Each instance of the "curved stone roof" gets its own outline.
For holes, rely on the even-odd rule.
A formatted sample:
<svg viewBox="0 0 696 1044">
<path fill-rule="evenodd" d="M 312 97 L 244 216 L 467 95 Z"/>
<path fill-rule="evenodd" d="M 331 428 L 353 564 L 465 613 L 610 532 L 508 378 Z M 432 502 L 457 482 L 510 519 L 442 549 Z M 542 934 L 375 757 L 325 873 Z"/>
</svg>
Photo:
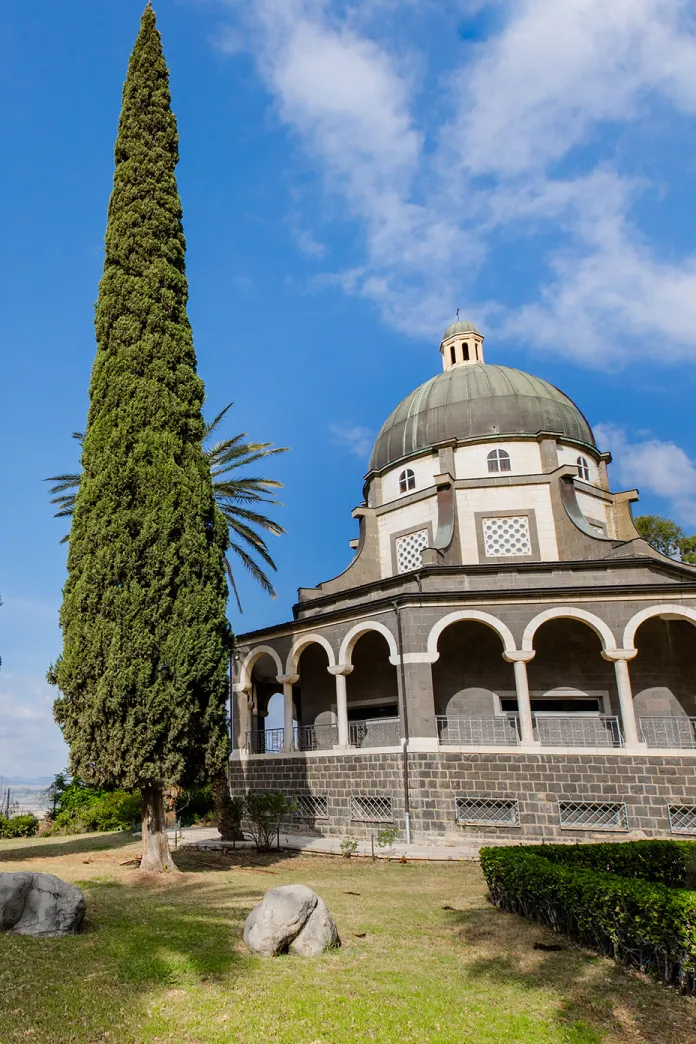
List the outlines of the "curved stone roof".
<svg viewBox="0 0 696 1044">
<path fill-rule="evenodd" d="M 581 412 L 567 396 L 548 382 L 519 370 L 503 366 L 476 363 L 451 367 L 423 384 L 404 399 L 387 419 L 376 440 L 370 462 L 370 470 L 379 470 L 404 457 L 448 440 L 464 441 L 499 436 L 534 435 L 540 432 L 548 432 L 594 448 L 595 442 L 590 426 Z"/>
<path fill-rule="evenodd" d="M 479 333 L 479 332 L 473 323 L 463 320 L 458 320 L 450 325 L 446 330 L 442 339 L 443 341 L 450 337 L 458 334 Z"/>
</svg>

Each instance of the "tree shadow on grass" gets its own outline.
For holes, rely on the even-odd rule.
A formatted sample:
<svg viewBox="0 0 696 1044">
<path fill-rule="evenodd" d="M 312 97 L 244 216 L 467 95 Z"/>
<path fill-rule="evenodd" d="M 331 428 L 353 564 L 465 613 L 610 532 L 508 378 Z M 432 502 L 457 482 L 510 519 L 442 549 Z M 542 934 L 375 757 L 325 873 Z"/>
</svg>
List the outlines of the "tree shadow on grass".
<svg viewBox="0 0 696 1044">
<path fill-rule="evenodd" d="M 172 853 L 178 869 L 186 873 L 202 873 L 214 871 L 239 869 L 253 871 L 266 874 L 270 877 L 279 872 L 278 867 L 282 868 L 285 864 L 290 863 L 302 856 L 301 851 L 281 850 L 259 851 L 247 848 L 221 851 L 208 851 L 185 846 Z"/>
<path fill-rule="evenodd" d="M 5 848 L 0 844 L 0 863 L 24 861 L 30 859 L 74 855 L 121 848 L 136 843 L 137 839 L 128 832 L 110 833 L 72 836 L 68 839 L 56 838 L 18 840 L 14 846 Z"/>
<path fill-rule="evenodd" d="M 484 953 L 467 965 L 467 975 L 494 987 L 545 990 L 559 999 L 556 1020 L 573 1041 L 604 1041 L 608 1035 L 617 1040 L 678 1044 L 692 1044 L 696 1038 L 696 1007 L 691 1000 L 580 946 L 564 935 L 554 933 L 547 927 L 484 904 L 475 908 L 448 912 L 447 916 L 462 943 Z M 559 949 L 545 952 L 545 946 Z"/>
<path fill-rule="evenodd" d="M 259 889 L 224 880 L 211 883 L 173 876 L 162 882 L 143 876 L 131 882 L 100 879 L 79 882 L 87 902 L 87 931 L 64 939 L 38 940 L 7 935 L 0 937 L 0 977 L 4 1002 L 0 1009 L 0 1040 L 5 1044 L 26 1039 L 26 1029 L 32 1030 L 32 1040 L 56 1044 L 108 1040 L 126 1044 L 167 1034 L 178 1028 L 168 1008 L 180 994 L 193 1004 L 201 1004 L 200 990 L 215 982 L 231 986 L 253 963 L 239 948 L 245 916 L 259 898 Z M 143 1018 L 149 1019 L 147 1035 L 143 1029 Z"/>
</svg>

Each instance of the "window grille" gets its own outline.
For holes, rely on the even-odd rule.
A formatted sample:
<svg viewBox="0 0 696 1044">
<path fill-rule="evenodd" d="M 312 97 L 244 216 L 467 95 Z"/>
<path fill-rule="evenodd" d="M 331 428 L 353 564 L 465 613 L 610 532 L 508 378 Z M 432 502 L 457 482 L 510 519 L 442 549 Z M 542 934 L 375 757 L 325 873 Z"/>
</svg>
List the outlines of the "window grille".
<svg viewBox="0 0 696 1044">
<path fill-rule="evenodd" d="M 580 478 L 586 481 L 590 482 L 590 471 L 587 459 L 583 456 L 579 456 L 576 461 L 578 469 L 578 473 Z"/>
<path fill-rule="evenodd" d="M 355 821 L 372 822 L 393 822 L 391 797 L 362 795 L 353 795 L 350 800 L 351 808 L 351 819 Z"/>
<path fill-rule="evenodd" d="M 509 453 L 502 449 L 496 449 L 487 454 L 488 469 L 489 473 L 507 472 L 511 472 L 511 461 Z"/>
<path fill-rule="evenodd" d="M 560 823 L 561 829 L 599 829 L 605 831 L 628 831 L 628 821 L 626 807 L 624 802 L 613 802 L 603 803 L 558 801 Z"/>
<path fill-rule="evenodd" d="M 406 469 L 399 474 L 399 488 L 401 494 L 415 489 L 416 484 L 414 471 L 410 469 Z"/>
<path fill-rule="evenodd" d="M 427 528 L 395 539 L 395 543 L 398 574 L 405 573 L 421 567 L 422 552 L 428 545 L 429 540 Z"/>
<path fill-rule="evenodd" d="M 296 804 L 296 808 L 293 814 L 296 818 L 317 819 L 324 819 L 328 818 L 328 797 L 325 795 L 301 794 L 295 794 L 292 797 Z"/>
<path fill-rule="evenodd" d="M 668 810 L 670 825 L 670 829 L 672 833 L 686 834 L 696 834 L 696 805 L 669 805 Z"/>
<path fill-rule="evenodd" d="M 506 799 L 502 800 L 472 797 L 455 797 L 455 817 L 457 822 L 470 825 L 487 825 L 520 826 L 519 807 L 518 799 Z"/>
<path fill-rule="evenodd" d="M 508 517 L 483 519 L 483 529 L 485 553 L 487 557 L 506 557 L 530 555 L 532 551 L 528 516 L 512 516 Z"/>
</svg>

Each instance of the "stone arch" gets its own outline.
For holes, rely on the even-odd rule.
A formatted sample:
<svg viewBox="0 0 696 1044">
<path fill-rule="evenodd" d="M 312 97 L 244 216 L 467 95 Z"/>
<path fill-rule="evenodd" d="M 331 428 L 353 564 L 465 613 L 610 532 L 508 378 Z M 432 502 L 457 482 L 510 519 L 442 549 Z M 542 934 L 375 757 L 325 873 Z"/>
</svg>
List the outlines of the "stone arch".
<svg viewBox="0 0 696 1044">
<path fill-rule="evenodd" d="M 348 632 L 342 641 L 339 654 L 339 664 L 347 666 L 352 666 L 352 652 L 359 638 L 370 631 L 376 631 L 384 637 L 389 647 L 390 661 L 393 665 L 398 662 L 398 648 L 392 632 L 384 625 L 376 621 L 367 620 L 354 625 Z"/>
<path fill-rule="evenodd" d="M 594 630 L 600 639 L 603 651 L 616 650 L 616 643 L 613 633 L 607 624 L 597 616 L 583 609 L 570 606 L 553 607 L 536 615 L 526 626 L 522 640 L 522 651 L 534 652 L 533 640 L 536 632 L 541 625 L 551 620 L 562 618 L 578 620 L 585 623 Z"/>
<path fill-rule="evenodd" d="M 434 663 L 439 656 L 438 647 L 438 640 L 443 631 L 451 625 L 458 622 L 475 621 L 485 624 L 495 631 L 501 639 L 505 652 L 514 652 L 516 647 L 513 635 L 509 628 L 501 621 L 495 617 L 485 612 L 471 609 L 455 611 L 442 618 L 432 628 L 428 636 L 427 645 L 428 658 Z"/>
<path fill-rule="evenodd" d="M 296 674 L 301 654 L 308 645 L 317 644 L 323 647 L 327 655 L 328 661 L 328 666 L 335 666 L 336 661 L 333 649 L 330 643 L 324 636 L 317 633 L 310 633 L 301 636 L 294 642 L 287 658 L 285 674 L 289 675 Z"/>
<path fill-rule="evenodd" d="M 676 616 L 689 621 L 696 626 L 696 610 L 686 606 L 667 604 L 648 607 L 635 614 L 626 625 L 623 637 L 623 645 L 625 649 L 635 650 L 635 635 L 641 624 L 652 617 L 659 616 Z"/>
<path fill-rule="evenodd" d="M 247 689 L 251 682 L 251 672 L 255 662 L 264 655 L 269 655 L 276 664 L 278 676 L 283 673 L 283 667 L 279 655 L 273 647 L 266 645 L 256 646 L 256 647 L 248 652 L 239 670 L 239 680 L 234 687 L 236 691 Z"/>
</svg>

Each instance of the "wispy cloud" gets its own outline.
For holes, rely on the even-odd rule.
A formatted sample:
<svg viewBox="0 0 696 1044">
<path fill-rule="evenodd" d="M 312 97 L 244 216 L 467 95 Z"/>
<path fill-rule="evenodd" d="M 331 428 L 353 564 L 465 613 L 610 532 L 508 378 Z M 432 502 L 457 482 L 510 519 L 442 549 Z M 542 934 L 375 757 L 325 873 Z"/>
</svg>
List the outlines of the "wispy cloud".
<svg viewBox="0 0 696 1044">
<path fill-rule="evenodd" d="M 609 423 L 603 423 L 595 426 L 594 430 L 599 443 L 611 446 L 614 459 L 614 467 L 621 483 L 628 488 L 637 487 L 665 500 L 667 504 L 667 511 L 679 522 L 688 526 L 696 526 L 696 465 L 682 448 L 671 442 L 657 439 L 632 436 L 619 426 Z"/>
<path fill-rule="evenodd" d="M 52 717 L 52 704 L 56 693 L 40 676 L 25 675 L 3 671 L 0 675 L 0 775 L 29 777 L 50 774 L 59 771 L 67 761 L 67 749 L 63 742 L 61 734 Z"/>
<path fill-rule="evenodd" d="M 375 437 L 374 432 L 369 428 L 357 425 L 334 423 L 330 425 L 331 442 L 345 448 L 354 455 L 365 460 L 370 454 Z"/>
<path fill-rule="evenodd" d="M 398 2 L 368 4 L 358 10 L 331 0 L 227 0 L 233 19 L 228 50 L 250 49 L 282 121 L 299 137 L 330 192 L 344 200 L 346 214 L 361 224 L 365 252 L 360 264 L 332 276 L 348 292 L 372 299 L 390 324 L 407 332 L 437 336 L 454 307 L 466 296 L 473 318 L 485 319 L 489 329 L 528 331 L 538 345 L 598 367 L 622 363 L 624 343 L 644 328 L 646 317 L 663 331 L 662 362 L 696 356 L 696 256 L 664 260 L 635 224 L 634 207 L 644 183 L 623 167 L 610 146 L 590 163 L 586 154 L 573 171 L 573 160 L 587 145 L 596 145 L 606 127 L 649 125 L 656 102 L 688 115 L 696 110 L 696 43 L 692 9 L 682 0 L 488 0 L 499 10 L 498 29 L 485 43 L 465 44 L 458 65 L 439 70 L 439 104 L 423 106 L 421 72 L 426 60 L 417 41 L 400 38 L 395 42 L 381 30 L 380 15 L 399 7 Z M 537 290 L 519 310 L 476 295 L 479 270 L 501 230 L 523 243 L 536 232 L 553 235 Z M 653 351 L 643 336 L 631 344 L 631 356 Z M 457 19 L 462 6 L 434 4 Z M 315 241 L 314 230 L 306 229 L 305 249 Z"/>
</svg>

